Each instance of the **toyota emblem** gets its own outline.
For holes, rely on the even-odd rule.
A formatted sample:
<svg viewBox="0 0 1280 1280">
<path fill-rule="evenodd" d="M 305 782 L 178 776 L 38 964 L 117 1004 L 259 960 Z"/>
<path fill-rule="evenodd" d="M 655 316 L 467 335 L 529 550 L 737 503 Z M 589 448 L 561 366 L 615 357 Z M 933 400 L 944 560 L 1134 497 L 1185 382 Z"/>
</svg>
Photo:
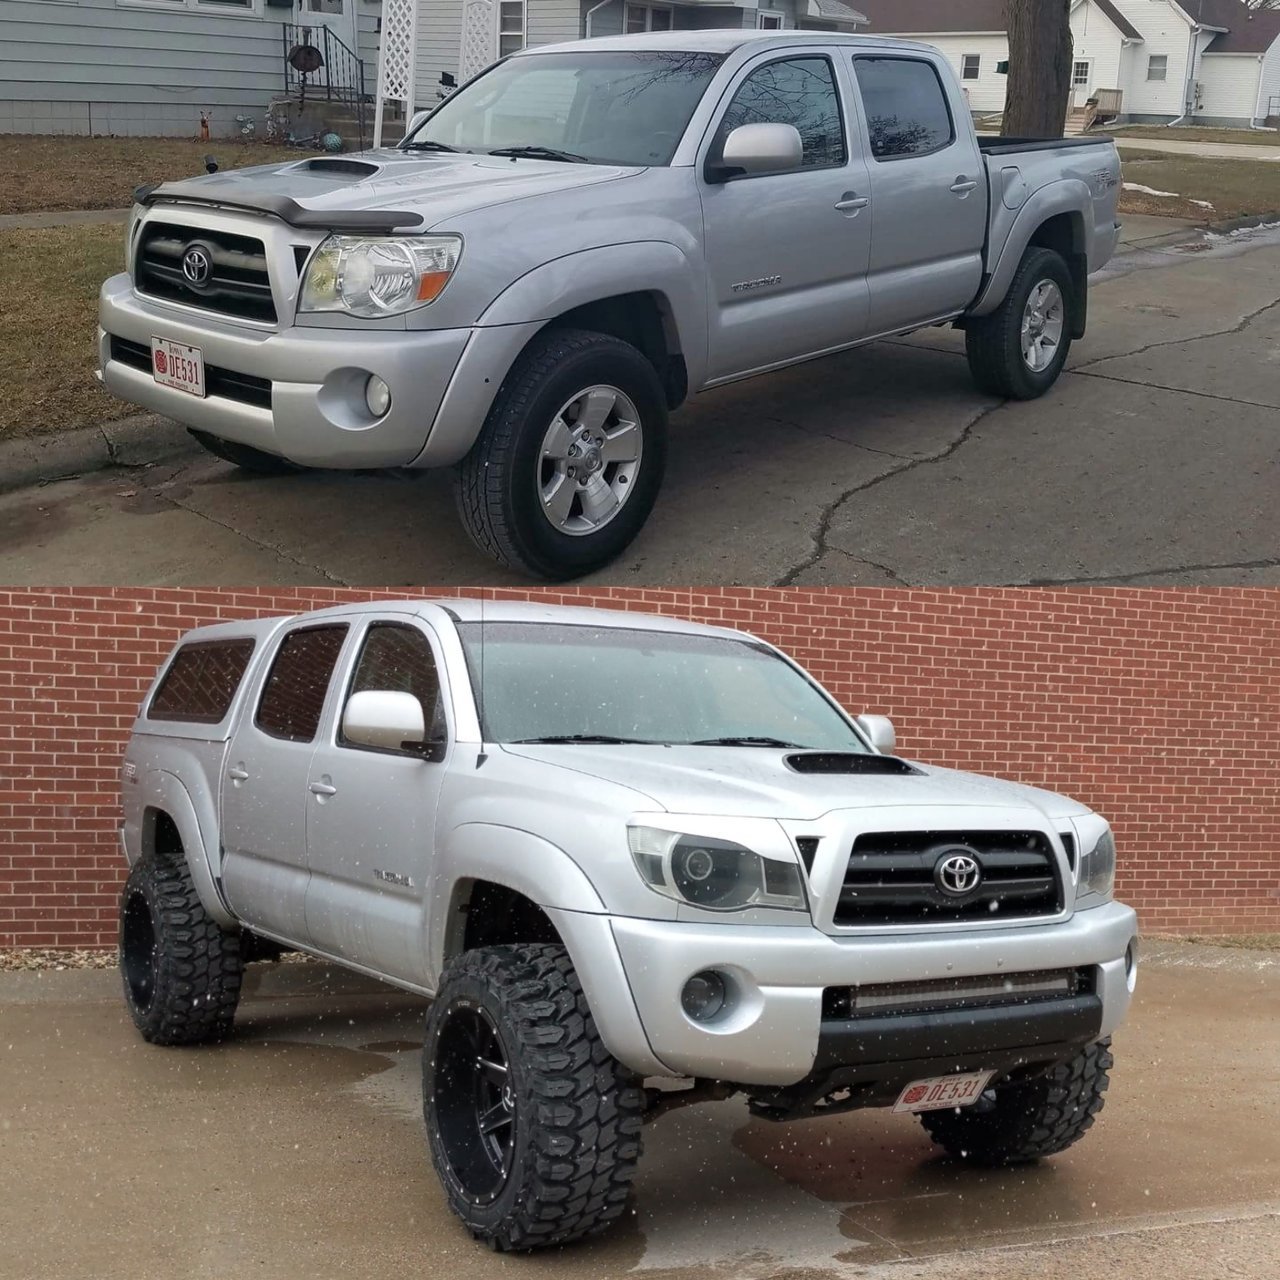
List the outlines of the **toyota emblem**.
<svg viewBox="0 0 1280 1280">
<path fill-rule="evenodd" d="M 182 271 L 184 279 L 189 286 L 196 289 L 203 288 L 208 284 L 211 272 L 211 261 L 209 252 L 203 245 L 191 245 L 186 250 L 182 259 Z"/>
<path fill-rule="evenodd" d="M 973 893 L 979 886 L 982 880 L 982 867 L 974 855 L 963 849 L 956 849 L 939 859 L 934 868 L 935 883 L 941 892 L 950 897 L 959 898 Z"/>
</svg>

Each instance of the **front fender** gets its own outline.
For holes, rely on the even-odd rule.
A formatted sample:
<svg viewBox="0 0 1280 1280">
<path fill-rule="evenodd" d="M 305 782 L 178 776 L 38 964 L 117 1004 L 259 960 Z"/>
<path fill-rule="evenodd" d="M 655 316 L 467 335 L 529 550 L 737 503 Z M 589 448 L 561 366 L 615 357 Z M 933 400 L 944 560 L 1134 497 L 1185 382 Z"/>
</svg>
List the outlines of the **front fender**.
<svg viewBox="0 0 1280 1280">
<path fill-rule="evenodd" d="M 988 315 L 998 309 L 1008 293 L 1014 277 L 1035 234 L 1049 219 L 1064 214 L 1071 217 L 1074 253 L 1088 256 L 1087 232 L 1083 210 L 1092 208 L 1093 196 L 1086 184 L 1076 179 L 1063 179 L 1037 189 L 1015 215 L 986 285 L 968 314 L 978 317 Z"/>
<path fill-rule="evenodd" d="M 180 836 L 185 857 L 200 901 L 211 917 L 225 928 L 237 928 L 240 922 L 222 899 L 215 879 L 209 849 L 218 849 L 216 806 L 212 796 L 203 797 L 198 803 L 176 775 L 163 770 L 149 770 L 143 778 L 144 802 L 147 813 L 164 812 L 173 820 Z M 144 827 L 144 846 L 151 834 Z"/>
</svg>

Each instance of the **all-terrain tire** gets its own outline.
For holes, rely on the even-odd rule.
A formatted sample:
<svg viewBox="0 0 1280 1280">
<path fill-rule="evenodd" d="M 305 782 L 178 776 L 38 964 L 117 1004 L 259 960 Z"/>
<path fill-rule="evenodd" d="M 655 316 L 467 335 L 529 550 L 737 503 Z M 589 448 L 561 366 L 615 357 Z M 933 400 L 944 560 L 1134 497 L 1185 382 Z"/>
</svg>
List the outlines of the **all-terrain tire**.
<svg viewBox="0 0 1280 1280">
<path fill-rule="evenodd" d="M 527 1250 L 566 1243 L 603 1231 L 623 1213 L 640 1154 L 644 1094 L 639 1081 L 611 1056 L 602 1042 L 566 949 L 559 945 L 525 944 L 480 948 L 462 954 L 449 964 L 427 1018 L 423 1058 L 424 1116 L 432 1159 L 453 1210 L 476 1238 L 499 1250 Z M 458 1034 L 474 1025 L 497 1034 L 486 1069 L 505 1053 L 502 1078 L 511 1092 L 510 1146 L 504 1163 L 480 1165 L 480 1115 L 486 1113 L 477 1099 L 474 1122 L 468 1111 L 471 1083 L 456 1048 Z"/>
<path fill-rule="evenodd" d="M 1075 288 L 1068 265 L 1059 254 L 1049 249 L 1033 247 L 1027 251 L 1000 307 L 989 316 L 969 319 L 966 326 L 966 348 L 971 375 L 981 391 L 1004 398 L 1028 400 L 1042 396 L 1055 384 L 1067 360 L 1072 342 L 1072 319 Z M 1064 304 L 1062 337 L 1053 360 L 1044 370 L 1034 372 L 1024 357 L 1022 345 L 1022 323 L 1032 292 L 1044 282 L 1050 282 L 1057 286 Z"/>
<path fill-rule="evenodd" d="M 241 443 L 227 440 L 203 431 L 188 428 L 189 433 L 204 449 L 225 461 L 232 463 L 241 469 L 255 474 L 270 475 L 293 474 L 307 469 L 284 458 Z"/>
<path fill-rule="evenodd" d="M 981 1166 L 1000 1166 L 1029 1162 L 1061 1152 L 1076 1142 L 1088 1131 L 1103 1106 L 1113 1060 L 1109 1038 L 1089 1046 L 1041 1077 L 991 1090 L 970 1107 L 921 1113 L 921 1121 L 929 1136 L 953 1156 Z"/>
<path fill-rule="evenodd" d="M 146 1040 L 159 1045 L 186 1045 L 220 1041 L 230 1033 L 241 986 L 242 964 L 239 934 L 222 929 L 201 904 L 185 861 L 180 854 L 173 858 L 143 857 L 132 867 L 121 895 L 119 953 L 125 1000 L 135 1025 Z"/>
<path fill-rule="evenodd" d="M 549 580 L 566 580 L 597 570 L 616 558 L 640 532 L 656 501 L 665 468 L 668 412 L 662 384 L 652 363 L 636 347 L 611 336 L 583 330 L 553 329 L 537 335 L 517 360 L 500 387 L 476 443 L 455 471 L 455 494 L 460 517 L 474 545 L 501 564 Z M 595 532 L 572 536 L 555 527 L 541 511 L 537 485 L 543 438 L 558 411 L 580 390 L 601 384 L 619 388 L 638 410 L 643 445 L 639 468 L 628 497 L 615 516 Z"/>
</svg>

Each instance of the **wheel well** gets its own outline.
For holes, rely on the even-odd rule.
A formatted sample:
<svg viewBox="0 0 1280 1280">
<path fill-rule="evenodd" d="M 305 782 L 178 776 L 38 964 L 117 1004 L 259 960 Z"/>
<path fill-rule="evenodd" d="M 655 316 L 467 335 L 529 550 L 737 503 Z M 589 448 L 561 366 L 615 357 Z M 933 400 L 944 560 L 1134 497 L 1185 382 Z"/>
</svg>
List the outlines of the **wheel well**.
<svg viewBox="0 0 1280 1280">
<path fill-rule="evenodd" d="M 152 808 L 146 810 L 144 817 L 142 848 L 143 856 L 150 854 L 159 859 L 169 859 L 182 856 L 185 851 L 177 825 L 169 814 L 162 810 Z"/>
<path fill-rule="evenodd" d="M 559 934 L 543 909 L 526 896 L 506 886 L 488 881 L 472 881 L 461 884 L 456 892 L 446 959 L 461 952 L 481 947 L 520 943 L 562 943 Z"/>
<path fill-rule="evenodd" d="M 1084 337 L 1087 319 L 1087 296 L 1088 259 L 1084 249 L 1084 232 L 1083 219 L 1077 214 L 1063 213 L 1048 219 L 1038 227 L 1031 237 L 1028 247 L 1042 247 L 1058 253 L 1065 261 L 1071 274 L 1073 289 L 1071 313 L 1071 331 L 1074 338 Z"/>
<path fill-rule="evenodd" d="M 610 335 L 638 348 L 654 366 L 664 387 L 668 408 L 676 409 L 687 396 L 687 372 L 679 341 L 679 336 L 667 300 L 659 292 L 639 291 L 605 298 L 571 309 L 549 321 L 548 328 L 577 328 Z"/>
</svg>

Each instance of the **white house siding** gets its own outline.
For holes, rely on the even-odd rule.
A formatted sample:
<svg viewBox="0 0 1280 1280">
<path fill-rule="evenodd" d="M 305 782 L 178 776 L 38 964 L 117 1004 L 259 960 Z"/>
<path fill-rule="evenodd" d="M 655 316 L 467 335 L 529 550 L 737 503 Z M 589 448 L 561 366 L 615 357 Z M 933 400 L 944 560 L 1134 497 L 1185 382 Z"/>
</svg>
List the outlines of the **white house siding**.
<svg viewBox="0 0 1280 1280">
<path fill-rule="evenodd" d="M 526 33 L 528 47 L 574 40 L 581 36 L 583 23 L 582 8 L 578 0 L 526 0 L 527 6 Z"/>
<path fill-rule="evenodd" d="M 980 114 L 1001 112 L 1004 106 L 1007 77 L 996 72 L 998 63 L 1008 59 L 1008 39 L 1002 34 L 957 35 L 946 33 L 915 35 L 909 37 L 937 47 L 954 69 L 958 78 L 961 74 L 964 54 L 975 54 L 980 57 L 979 76 L 977 80 L 962 80 L 962 86 L 966 91 L 971 111 Z M 877 30 L 873 34 L 888 34 Z"/>
<path fill-rule="evenodd" d="M 1089 90 L 1122 88 L 1121 67 L 1124 42 L 1122 34 L 1099 8 L 1086 2 L 1073 11 L 1071 23 L 1075 60 L 1091 62 Z"/>
<path fill-rule="evenodd" d="M 440 101 L 440 74 L 458 75 L 462 24 L 462 0 L 423 0 L 418 6 L 416 32 L 415 109 L 430 109 Z"/>
<path fill-rule="evenodd" d="M 1197 78 L 1201 86 L 1199 106 L 1195 116 L 1196 123 L 1244 123 L 1254 118 L 1259 96 L 1259 81 L 1262 63 L 1260 54 L 1236 54 L 1216 55 L 1208 53 L 1202 57 Z"/>
<path fill-rule="evenodd" d="M 1124 113 L 1129 118 L 1149 117 L 1164 122 L 1182 114 L 1191 34 L 1191 28 L 1186 19 L 1165 0 L 1114 0 L 1116 7 L 1145 38 L 1134 51 L 1128 83 L 1121 86 L 1125 90 Z M 1167 56 L 1167 73 L 1165 82 L 1147 81 L 1148 59 L 1154 55 Z"/>
<path fill-rule="evenodd" d="M 1280 118 L 1280 39 L 1271 46 L 1263 61 L 1258 108 L 1259 118 L 1266 119 L 1270 114 Z"/>
<path fill-rule="evenodd" d="M 196 136 L 202 111 L 207 111 L 214 136 L 234 134 L 237 113 L 256 118 L 260 131 L 268 102 L 283 90 L 281 12 L 263 8 L 255 15 L 226 16 L 187 9 L 168 11 L 119 5 L 109 0 L 0 0 L 0 133 L 91 134 Z"/>
</svg>

